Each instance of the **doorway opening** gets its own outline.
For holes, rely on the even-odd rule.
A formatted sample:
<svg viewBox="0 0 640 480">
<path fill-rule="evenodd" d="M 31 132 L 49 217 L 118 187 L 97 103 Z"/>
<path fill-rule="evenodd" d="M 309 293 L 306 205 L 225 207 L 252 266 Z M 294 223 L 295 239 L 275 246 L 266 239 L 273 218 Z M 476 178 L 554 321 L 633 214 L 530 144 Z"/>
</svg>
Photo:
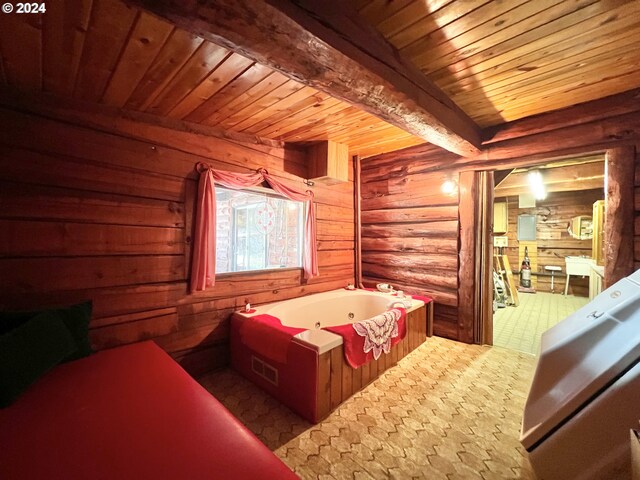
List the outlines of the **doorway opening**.
<svg viewBox="0 0 640 480">
<path fill-rule="evenodd" d="M 493 343 L 492 344 L 532 354 L 537 354 L 542 333 L 585 305 L 601 291 L 604 272 L 604 241 L 605 155 L 599 154 L 494 172 L 493 217 Z"/>
</svg>

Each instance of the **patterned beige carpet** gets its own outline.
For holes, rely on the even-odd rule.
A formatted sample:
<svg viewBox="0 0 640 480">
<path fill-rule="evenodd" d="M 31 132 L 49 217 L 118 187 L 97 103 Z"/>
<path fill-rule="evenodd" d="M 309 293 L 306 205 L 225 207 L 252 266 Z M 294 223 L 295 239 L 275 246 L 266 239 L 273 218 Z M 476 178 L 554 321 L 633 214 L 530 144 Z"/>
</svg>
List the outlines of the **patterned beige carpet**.
<svg viewBox="0 0 640 480">
<path fill-rule="evenodd" d="M 433 337 L 362 391 L 343 404 L 326 420 L 315 426 L 306 422 L 231 370 L 218 371 L 201 378 L 201 383 L 211 392 L 291 468 L 304 479 L 406 479 L 417 478 L 440 479 L 535 479 L 525 453 L 518 441 L 521 414 L 535 363 L 534 356 L 501 348 L 468 345 Z"/>
</svg>

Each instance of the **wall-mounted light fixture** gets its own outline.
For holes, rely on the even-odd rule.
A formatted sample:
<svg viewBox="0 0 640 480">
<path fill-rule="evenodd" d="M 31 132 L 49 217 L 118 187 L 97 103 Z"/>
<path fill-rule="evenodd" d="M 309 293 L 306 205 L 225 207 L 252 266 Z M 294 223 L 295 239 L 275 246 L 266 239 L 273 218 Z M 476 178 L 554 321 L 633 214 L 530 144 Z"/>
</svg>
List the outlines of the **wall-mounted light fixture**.
<svg viewBox="0 0 640 480">
<path fill-rule="evenodd" d="M 537 200 L 541 200 L 545 199 L 547 195 L 544 183 L 543 178 L 539 170 L 531 170 L 528 175 L 528 180 L 531 191 Z"/>
<path fill-rule="evenodd" d="M 450 176 L 445 179 L 441 186 L 441 190 L 444 194 L 448 195 L 453 196 L 457 193 L 458 189 L 458 184 L 457 180 L 454 176 Z"/>
</svg>

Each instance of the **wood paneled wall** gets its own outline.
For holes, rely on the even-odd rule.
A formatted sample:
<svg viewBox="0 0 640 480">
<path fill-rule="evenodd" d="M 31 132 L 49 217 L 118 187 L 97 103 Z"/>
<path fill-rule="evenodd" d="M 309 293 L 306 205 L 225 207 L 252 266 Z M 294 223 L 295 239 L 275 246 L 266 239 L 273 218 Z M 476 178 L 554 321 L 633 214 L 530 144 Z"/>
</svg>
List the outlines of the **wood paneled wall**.
<svg viewBox="0 0 640 480">
<path fill-rule="evenodd" d="M 221 366 L 228 361 L 228 327 L 230 312 L 246 303 L 259 304 L 337 288 L 354 281 L 353 183 L 314 187 L 317 203 L 320 276 L 306 283 L 298 269 L 253 274 L 247 273 L 221 276 L 213 289 L 193 295 L 187 293 L 196 188 L 195 163 L 205 161 L 217 168 L 243 172 L 264 166 L 273 174 L 297 183 L 307 176 L 305 158 L 301 151 L 214 137 L 95 114 L 61 115 L 48 108 L 39 114 L 0 107 L 0 309 L 32 309 L 93 299 L 94 311 L 90 335 L 97 349 L 150 339 L 154 340 L 193 373 L 198 373 Z"/>
<path fill-rule="evenodd" d="M 640 92 L 634 91 L 503 125 L 485 133 L 486 138 L 484 151 L 475 158 L 461 158 L 427 144 L 362 160 L 362 203 L 363 225 L 362 258 L 364 279 L 370 283 L 382 280 L 410 291 L 421 291 L 435 297 L 434 334 L 462 340 L 473 338 L 473 322 L 461 316 L 458 278 L 468 265 L 459 262 L 459 203 L 457 197 L 447 199 L 439 190 L 446 175 L 469 170 L 492 170 L 544 164 L 554 159 L 573 158 L 587 154 L 603 154 L 607 149 L 623 146 L 634 146 L 637 160 L 635 184 L 635 269 L 640 267 L 640 133 Z M 381 263 L 384 258 L 396 260 L 397 266 Z"/>
<path fill-rule="evenodd" d="M 409 293 L 427 294 L 435 299 L 434 320 L 434 334 L 451 338 L 458 338 L 458 240 L 459 235 L 458 192 L 448 196 L 441 191 L 441 186 L 445 179 L 458 178 L 458 170 L 450 169 L 435 170 L 428 165 L 432 162 L 444 162 L 456 156 L 434 146 L 428 154 L 413 158 L 389 154 L 365 160 L 362 164 L 362 262 L 363 280 L 368 286 L 383 281 Z"/>
<path fill-rule="evenodd" d="M 592 240 L 580 240 L 572 238 L 567 231 L 567 226 L 571 218 L 579 215 L 592 216 L 593 202 L 604 199 L 604 186 L 600 189 L 566 192 L 550 192 L 545 200 L 538 201 L 535 208 L 518 208 L 518 196 L 497 198 L 496 202 L 508 202 L 508 246 L 505 250 L 513 270 L 519 270 L 522 258 L 519 254 L 519 243 L 517 239 L 517 220 L 519 214 L 532 214 L 537 216 L 537 268 L 536 275 L 537 281 L 536 290 L 544 292 L 550 292 L 551 280 L 549 273 L 544 270 L 544 266 L 560 266 L 563 274 L 555 275 L 555 292 L 563 291 L 565 279 L 565 256 L 585 256 L 590 257 L 592 252 Z M 582 279 L 578 277 L 572 277 L 569 288 L 569 294 L 588 297 L 588 278 Z"/>
</svg>

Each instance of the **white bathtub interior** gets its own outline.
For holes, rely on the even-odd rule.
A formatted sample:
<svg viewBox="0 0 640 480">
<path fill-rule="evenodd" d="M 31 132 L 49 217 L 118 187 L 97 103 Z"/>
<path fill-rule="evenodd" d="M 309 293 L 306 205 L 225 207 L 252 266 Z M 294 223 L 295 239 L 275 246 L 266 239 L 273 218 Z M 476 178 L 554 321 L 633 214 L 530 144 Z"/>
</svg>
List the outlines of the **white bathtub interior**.
<svg viewBox="0 0 640 480">
<path fill-rule="evenodd" d="M 329 301 L 325 299 L 314 299 L 315 295 L 311 296 L 308 301 L 305 297 L 280 304 L 268 310 L 269 314 L 280 319 L 283 325 L 311 329 L 321 327 L 332 327 L 360 321 L 373 317 L 387 310 L 391 299 L 366 294 L 366 292 L 358 293 L 352 292 L 352 295 L 337 297 Z"/>
<path fill-rule="evenodd" d="M 266 314 L 276 317 L 286 326 L 308 329 L 294 336 L 295 341 L 315 350 L 320 354 L 335 348 L 343 343 L 341 336 L 320 328 L 342 325 L 367 319 L 386 311 L 397 298 L 389 293 L 371 292 L 363 290 L 350 291 L 343 289 L 339 289 L 257 307 L 255 312 L 251 314 L 239 313 L 248 318 L 255 315 Z M 424 305 L 422 301 L 413 299 L 411 307 L 407 309 L 407 313 L 417 309 Z"/>
</svg>

